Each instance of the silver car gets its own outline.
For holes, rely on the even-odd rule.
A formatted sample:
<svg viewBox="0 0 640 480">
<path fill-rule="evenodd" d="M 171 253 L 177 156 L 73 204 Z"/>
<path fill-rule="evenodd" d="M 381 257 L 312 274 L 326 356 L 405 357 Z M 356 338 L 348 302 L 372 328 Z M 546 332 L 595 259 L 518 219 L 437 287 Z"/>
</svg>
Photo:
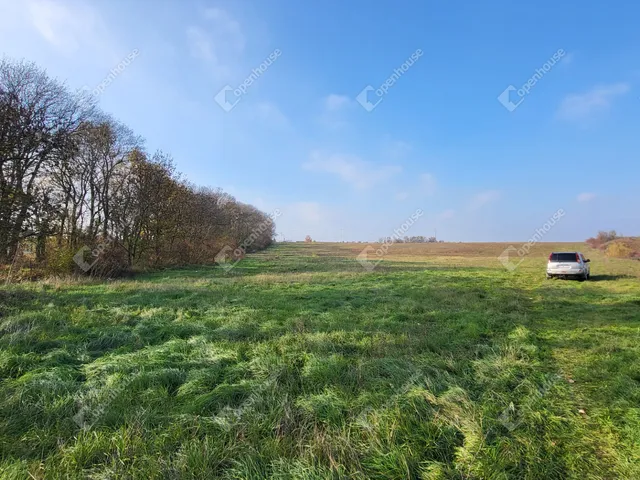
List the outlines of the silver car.
<svg viewBox="0 0 640 480">
<path fill-rule="evenodd" d="M 568 278 L 570 277 L 577 278 L 581 280 L 588 280 L 590 277 L 590 260 L 585 258 L 581 252 L 554 252 L 549 255 L 547 267 L 546 278 L 549 279 L 556 277 Z"/>
</svg>

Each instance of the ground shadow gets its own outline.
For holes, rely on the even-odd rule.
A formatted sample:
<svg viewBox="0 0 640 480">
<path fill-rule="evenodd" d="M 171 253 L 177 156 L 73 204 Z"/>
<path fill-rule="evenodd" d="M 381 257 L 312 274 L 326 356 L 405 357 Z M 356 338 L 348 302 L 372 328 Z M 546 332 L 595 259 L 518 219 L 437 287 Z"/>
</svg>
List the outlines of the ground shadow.
<svg viewBox="0 0 640 480">
<path fill-rule="evenodd" d="M 613 281 L 621 279 L 634 278 L 634 277 L 625 274 L 613 275 L 604 274 L 602 275 L 592 275 L 589 280 L 590 281 L 596 282 L 603 281 Z"/>
</svg>

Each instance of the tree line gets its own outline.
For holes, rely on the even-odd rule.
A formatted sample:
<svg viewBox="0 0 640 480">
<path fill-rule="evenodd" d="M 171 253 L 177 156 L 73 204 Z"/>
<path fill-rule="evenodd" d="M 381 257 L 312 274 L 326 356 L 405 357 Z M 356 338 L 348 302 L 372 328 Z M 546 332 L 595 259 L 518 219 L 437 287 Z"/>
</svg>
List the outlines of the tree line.
<svg viewBox="0 0 640 480">
<path fill-rule="evenodd" d="M 428 237 L 424 236 L 405 236 L 403 237 L 383 237 L 379 238 L 378 242 L 381 243 L 434 243 L 443 242 L 437 240 L 435 236 Z"/>
<path fill-rule="evenodd" d="M 212 263 L 222 249 L 244 253 L 262 249 L 271 244 L 275 231 L 274 219 L 252 206 L 239 202 L 222 190 L 196 186 L 183 179 L 176 170 L 170 155 L 160 151 L 151 154 L 145 150 L 143 139 L 128 127 L 99 109 L 95 98 L 83 91 L 74 92 L 33 63 L 2 58 L 0 65 L 0 265 L 26 265 L 56 273 L 70 273 L 79 268 L 95 275 L 111 275 L 138 268 L 154 268 L 179 265 Z"/>
</svg>

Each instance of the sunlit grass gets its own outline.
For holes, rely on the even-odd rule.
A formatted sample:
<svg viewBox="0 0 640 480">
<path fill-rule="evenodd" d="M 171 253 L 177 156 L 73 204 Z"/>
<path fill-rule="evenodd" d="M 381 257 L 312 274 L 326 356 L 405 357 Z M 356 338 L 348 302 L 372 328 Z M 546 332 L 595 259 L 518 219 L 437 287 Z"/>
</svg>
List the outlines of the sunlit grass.
<svg viewBox="0 0 640 480">
<path fill-rule="evenodd" d="M 318 478 L 559 478 L 640 478 L 640 261 L 610 260 L 579 245 L 593 260 L 593 282 L 545 281 L 544 266 L 548 251 L 568 246 L 539 245 L 513 274 L 496 261 L 505 244 L 395 245 L 374 271 L 365 271 L 355 258 L 365 244 L 288 244 L 246 258 L 228 274 L 213 266 L 156 272 L 131 280 L 100 283 L 51 281 L 4 287 L 0 293 L 0 478 Z"/>
</svg>

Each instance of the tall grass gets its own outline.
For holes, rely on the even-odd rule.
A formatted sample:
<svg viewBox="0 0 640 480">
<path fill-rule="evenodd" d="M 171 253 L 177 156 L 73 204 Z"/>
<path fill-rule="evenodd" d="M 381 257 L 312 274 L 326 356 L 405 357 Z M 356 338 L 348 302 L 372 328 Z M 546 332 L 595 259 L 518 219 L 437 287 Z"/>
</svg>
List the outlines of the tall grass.
<svg viewBox="0 0 640 480">
<path fill-rule="evenodd" d="M 164 478 L 293 479 L 366 478 L 481 479 L 640 478 L 640 415 L 639 280 L 637 276 L 610 273 L 634 268 L 621 263 L 605 264 L 597 252 L 593 254 L 594 282 L 547 282 L 535 252 L 514 275 L 502 269 L 488 247 L 460 251 L 468 264 L 452 268 L 448 256 L 420 255 L 417 249 L 395 251 L 370 274 L 345 252 L 345 245 L 281 246 L 243 260 L 229 275 L 216 268 L 186 269 L 155 273 L 132 280 L 103 283 L 28 283 L 0 289 L 0 478 Z"/>
</svg>

